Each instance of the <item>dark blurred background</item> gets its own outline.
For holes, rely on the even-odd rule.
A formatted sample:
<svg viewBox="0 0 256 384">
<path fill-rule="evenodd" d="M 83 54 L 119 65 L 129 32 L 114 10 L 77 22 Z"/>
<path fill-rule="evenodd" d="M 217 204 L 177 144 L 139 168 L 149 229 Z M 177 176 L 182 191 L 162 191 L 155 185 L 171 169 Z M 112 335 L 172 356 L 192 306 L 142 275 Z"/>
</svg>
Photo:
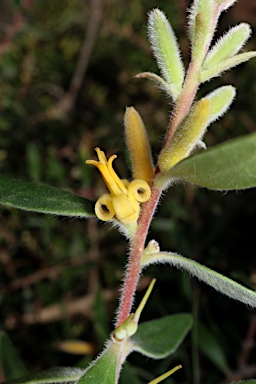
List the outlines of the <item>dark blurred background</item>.
<svg viewBox="0 0 256 384">
<path fill-rule="evenodd" d="M 119 159 L 114 163 L 122 177 L 130 177 L 129 162 L 123 136 L 123 115 L 126 106 L 134 105 L 145 121 L 155 158 L 159 150 L 171 110 L 171 101 L 150 82 L 132 78 L 138 73 L 144 71 L 158 72 L 147 38 L 147 12 L 157 6 L 167 14 L 178 36 L 186 67 L 189 61 L 189 46 L 186 35 L 186 9 L 189 4 L 188 0 L 64 0 L 60 1 L 40 0 L 1 0 L 0 5 L 0 171 L 2 175 L 43 183 L 70 190 L 94 201 L 105 189 L 97 171 L 84 163 L 87 158 L 95 158 L 94 149 L 98 145 L 110 155 L 116 153 Z M 107 224 L 90 221 L 52 217 L 0 207 L 0 328 L 8 333 L 29 370 L 34 371 L 60 365 L 86 365 L 101 348 L 111 329 L 127 252 L 125 239 Z M 142 279 L 137 296 L 138 303 L 152 275 L 158 279 L 153 295 L 142 316 L 142 321 L 180 312 L 193 312 L 195 323 L 193 330 L 177 353 L 162 361 L 153 361 L 135 354 L 130 357 L 121 383 L 146 383 L 181 361 L 183 369 L 165 383 L 217 383 L 256 376 L 256 355 L 254 344 L 256 321 L 254 312 L 243 305 L 224 297 L 180 271 L 162 266 L 149 268 Z M 252 288 L 256 286 L 255 249 L 256 190 L 223 193 L 213 192 L 187 185 L 179 185 L 166 193 L 152 226 L 149 237 L 158 240 L 163 250 L 171 250 L 200 261 L 210 267 Z M 230 111 L 220 120 L 211 126 L 205 140 L 209 147 L 229 139 L 256 131 L 256 60 L 252 60 L 201 87 L 199 97 L 221 85 L 231 84 L 238 88 L 237 97 Z M 250 23 L 255 31 L 256 23 L 256 0 L 240 0 L 231 10 L 222 16 L 217 34 L 242 21 Z M 86 356 L 72 355 L 62 351 L 64 341 L 69 339 L 82 340 L 88 342 Z M 246 46 L 247 50 L 256 50 L 256 40 L 254 35 Z"/>
</svg>

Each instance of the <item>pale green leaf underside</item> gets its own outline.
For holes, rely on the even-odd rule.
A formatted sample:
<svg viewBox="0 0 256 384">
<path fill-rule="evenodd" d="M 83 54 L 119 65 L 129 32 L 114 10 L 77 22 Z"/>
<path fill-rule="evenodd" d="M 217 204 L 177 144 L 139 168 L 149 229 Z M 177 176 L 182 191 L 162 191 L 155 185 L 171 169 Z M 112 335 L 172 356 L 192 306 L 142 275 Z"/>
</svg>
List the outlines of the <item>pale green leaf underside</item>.
<svg viewBox="0 0 256 384">
<path fill-rule="evenodd" d="M 24 376 L 27 372 L 27 370 L 18 356 L 16 351 L 12 344 L 11 340 L 9 338 L 5 332 L 1 331 L 0 332 L 0 366 L 4 376 L 6 380 L 11 380 L 17 377 Z"/>
<path fill-rule="evenodd" d="M 133 344 L 133 350 L 142 353 L 142 354 L 155 359 L 161 359 L 175 352 L 186 336 L 192 326 L 192 317 L 188 314 L 177 314 L 175 315 L 167 316 L 160 319 L 150 321 L 139 324 L 136 334 L 130 339 Z"/>
<path fill-rule="evenodd" d="M 142 261 L 144 266 L 152 264 L 163 263 L 168 263 L 173 266 L 177 268 L 182 269 L 188 272 L 193 276 L 204 282 L 223 294 L 231 298 L 241 302 L 250 306 L 256 309 L 256 292 L 245 287 L 236 282 L 229 278 L 209 268 L 202 265 L 195 261 L 176 254 L 164 252 L 158 252 L 160 253 L 149 254 L 145 255 Z"/>
<path fill-rule="evenodd" d="M 93 202 L 67 191 L 52 187 L 36 184 L 30 182 L 8 178 L 0 177 L 0 204 L 28 211 L 40 212 L 40 213 L 60 215 L 75 217 L 95 217 L 93 206 Z"/>
<path fill-rule="evenodd" d="M 77 384 L 90 384 L 94 383 L 107 384 L 112 384 L 116 383 L 116 373 L 118 360 L 118 356 L 120 348 L 120 345 L 118 344 L 111 343 L 99 358 L 88 368 L 84 374 L 80 379 Z"/>
<path fill-rule="evenodd" d="M 57 367 L 45 371 L 39 372 L 41 373 L 27 375 L 18 379 L 9 381 L 4 383 L 5 384 L 41 384 L 62 383 L 70 383 L 75 382 L 81 377 L 84 372 L 84 370 L 78 368 L 68 367 Z"/>
<path fill-rule="evenodd" d="M 256 186 L 256 132 L 224 143 L 216 146 L 208 150 L 192 156 L 179 163 L 166 174 L 161 177 L 166 179 L 166 184 L 168 179 L 176 178 L 193 183 L 199 186 L 215 190 L 234 190 L 251 188 Z"/>
</svg>

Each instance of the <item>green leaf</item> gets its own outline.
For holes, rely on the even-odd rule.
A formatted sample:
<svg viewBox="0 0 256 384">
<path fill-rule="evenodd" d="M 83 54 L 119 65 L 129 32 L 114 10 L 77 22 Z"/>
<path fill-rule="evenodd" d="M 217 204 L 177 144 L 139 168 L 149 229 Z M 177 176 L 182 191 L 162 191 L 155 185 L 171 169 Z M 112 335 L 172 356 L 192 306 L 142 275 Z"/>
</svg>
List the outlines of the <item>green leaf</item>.
<svg viewBox="0 0 256 384">
<path fill-rule="evenodd" d="M 81 377 L 84 372 L 84 369 L 77 368 L 73 367 L 54 367 L 56 368 L 49 369 L 36 374 L 30 374 L 15 380 L 4 382 L 4 384 L 37 384 L 66 383 L 70 383 L 75 382 Z"/>
<path fill-rule="evenodd" d="M 28 372 L 27 371 L 24 365 L 18 356 L 18 355 L 12 343 L 6 333 L 2 331 L 0 331 L 0 363 L 4 377 L 7 380 L 11 380 L 20 376 L 24 375 Z"/>
<path fill-rule="evenodd" d="M 171 91 L 170 93 L 175 100 L 178 96 L 182 88 L 184 77 L 184 69 L 180 54 L 179 46 L 178 46 L 174 32 L 164 13 L 158 9 L 154 9 L 149 13 L 148 24 L 148 31 L 150 43 L 160 69 L 164 78 L 169 85 Z"/>
<path fill-rule="evenodd" d="M 158 163 L 159 167 L 162 172 L 166 172 L 173 167 L 183 159 L 188 156 L 202 138 L 206 130 L 210 118 L 211 106 L 211 102 L 206 98 L 200 100 L 196 103 L 182 122 L 174 134 L 172 138 L 161 152 L 158 159 Z"/>
<path fill-rule="evenodd" d="M 163 79 L 159 76 L 154 73 L 150 72 L 143 72 L 133 76 L 136 78 L 145 78 L 150 80 L 154 82 L 158 87 L 164 91 L 169 95 L 172 95 L 172 87 Z"/>
<path fill-rule="evenodd" d="M 212 27 L 215 23 L 214 17 L 216 5 L 214 0 L 195 0 L 189 10 L 189 19 L 188 30 L 189 36 L 191 43 L 191 53 L 193 61 L 200 65 L 204 59 L 206 52 L 208 46 L 212 39 L 213 33 L 214 32 Z"/>
<path fill-rule="evenodd" d="M 158 252 L 160 253 L 144 254 L 142 261 L 142 265 L 145 266 L 153 264 L 162 263 L 169 263 L 170 265 L 188 272 L 193 276 L 204 282 L 223 294 L 235 300 L 239 301 L 252 307 L 256 309 L 256 292 L 243 286 L 229 278 L 209 268 L 202 265 L 195 261 L 173 253 L 163 252 Z"/>
<path fill-rule="evenodd" d="M 202 70 L 200 74 L 200 82 L 202 83 L 208 81 L 212 78 L 218 76 L 223 72 L 232 68 L 255 57 L 256 57 L 256 52 L 254 51 L 250 51 L 252 52 L 247 52 L 239 54 L 227 59 L 212 67 L 205 69 Z"/>
<path fill-rule="evenodd" d="M 50 214 L 61 215 L 75 217 L 95 217 L 93 206 L 93 202 L 67 191 L 52 187 L 36 184 L 30 182 L 3 177 L 0 177 L 0 203 L 7 206 L 24 210 Z"/>
<path fill-rule="evenodd" d="M 130 339 L 133 344 L 133 350 L 142 353 L 142 354 L 155 359 L 161 359 L 175 352 L 186 336 L 192 326 L 192 317 L 188 314 L 177 314 L 175 315 L 167 316 L 160 319 L 150 321 L 139 324 L 138 329 L 134 336 Z"/>
<path fill-rule="evenodd" d="M 219 368 L 221 372 L 225 375 L 229 372 L 229 368 L 225 354 L 221 345 L 220 344 L 218 339 L 201 323 L 199 323 L 198 328 L 198 342 L 200 350 L 202 351 L 215 366 Z"/>
<path fill-rule="evenodd" d="M 117 370 L 118 360 L 120 349 L 121 344 L 114 343 L 110 343 L 100 356 L 91 364 L 84 374 L 80 379 L 77 384 L 90 384 L 94 383 L 107 384 L 112 384 L 116 383 L 116 374 Z"/>
<path fill-rule="evenodd" d="M 230 106 L 236 94 L 236 91 L 234 87 L 230 85 L 226 86 L 223 86 L 218 88 L 209 94 L 204 97 L 210 100 L 211 105 L 211 109 L 210 118 L 208 122 L 208 124 L 209 124 L 221 117 L 227 110 Z"/>
<path fill-rule="evenodd" d="M 213 67 L 217 65 L 224 60 L 228 59 L 228 58 L 233 56 L 238 53 L 248 39 L 251 33 L 251 27 L 246 23 L 242 23 L 232 28 L 219 39 L 213 47 L 208 53 L 203 64 L 203 70 Z"/>
<path fill-rule="evenodd" d="M 234 190 L 251 188 L 256 186 L 256 132 L 224 143 L 216 146 L 208 150 L 192 156 L 180 162 L 176 166 L 166 173 L 159 176 L 157 183 L 160 186 L 165 187 L 174 180 L 178 179 L 193 183 L 199 186 L 208 188 L 214 190 Z"/>
<path fill-rule="evenodd" d="M 234 4 L 237 0 L 216 0 L 218 4 L 219 3 L 221 6 L 222 4 L 222 11 L 225 10 L 226 10 Z"/>
</svg>

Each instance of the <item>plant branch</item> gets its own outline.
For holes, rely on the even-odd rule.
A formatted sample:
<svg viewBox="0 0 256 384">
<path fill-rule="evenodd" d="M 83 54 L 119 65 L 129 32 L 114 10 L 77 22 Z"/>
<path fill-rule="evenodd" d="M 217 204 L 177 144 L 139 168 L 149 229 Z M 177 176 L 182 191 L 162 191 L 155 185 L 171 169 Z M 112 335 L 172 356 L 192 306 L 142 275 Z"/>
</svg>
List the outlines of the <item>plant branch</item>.
<svg viewBox="0 0 256 384">
<path fill-rule="evenodd" d="M 149 227 L 162 191 L 152 186 L 152 191 L 151 198 L 144 204 L 138 224 L 138 227 L 134 237 L 130 243 L 130 253 L 127 268 L 124 279 L 122 294 L 119 307 L 117 314 L 117 318 L 116 327 L 119 326 L 126 320 L 130 313 L 132 306 L 136 289 L 141 271 L 141 259 L 144 249 Z"/>
<path fill-rule="evenodd" d="M 204 48 L 204 55 L 202 55 L 201 61 L 195 60 L 191 60 L 187 73 L 183 88 L 179 97 L 176 104 L 172 114 L 164 141 L 162 149 L 163 149 L 173 136 L 175 132 L 184 118 L 187 114 L 193 102 L 195 96 L 200 85 L 199 76 L 200 70 L 204 59 L 206 55 L 210 45 L 221 11 L 221 7 L 217 5 L 213 19 L 212 26 L 212 30 L 207 43 Z"/>
</svg>

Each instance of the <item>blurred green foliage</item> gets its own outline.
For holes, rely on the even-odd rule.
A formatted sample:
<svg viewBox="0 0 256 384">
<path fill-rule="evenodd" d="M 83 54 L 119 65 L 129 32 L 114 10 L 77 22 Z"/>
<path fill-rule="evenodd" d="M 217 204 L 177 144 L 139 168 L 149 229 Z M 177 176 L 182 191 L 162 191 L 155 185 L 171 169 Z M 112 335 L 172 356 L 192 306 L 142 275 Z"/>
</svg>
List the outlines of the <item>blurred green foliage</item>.
<svg viewBox="0 0 256 384">
<path fill-rule="evenodd" d="M 158 152 L 171 110 L 170 102 L 152 83 L 132 78 L 141 71 L 157 71 L 155 62 L 151 55 L 146 34 L 147 12 L 154 7 L 160 7 L 168 16 L 178 36 L 186 64 L 189 57 L 185 23 L 185 11 L 188 1 L 104 0 L 98 2 L 102 15 L 92 51 L 88 58 L 89 63 L 72 110 L 54 119 L 49 114 L 68 91 L 86 35 L 87 27 L 93 15 L 93 1 L 71 0 L 56 1 L 6 0 L 0 2 L 0 170 L 2 175 L 30 180 L 69 189 L 94 201 L 104 188 L 98 174 L 83 162 L 92 157 L 95 146 L 102 146 L 109 154 L 118 153 L 118 159 L 115 164 L 122 177 L 130 177 L 122 127 L 125 106 L 134 105 L 144 119 L 155 156 Z M 9 334 L 30 371 L 60 365 L 87 364 L 88 360 L 65 354 L 56 349 L 58 342 L 68 339 L 81 339 L 91 343 L 95 352 L 101 349 L 104 335 L 103 328 L 111 329 L 117 303 L 118 290 L 125 261 L 126 243 L 116 230 L 95 221 L 73 220 L 28 213 L 0 208 L 0 327 Z M 167 267 L 151 267 L 146 274 L 158 278 L 157 287 L 142 317 L 146 320 L 182 311 L 192 312 L 200 330 L 216 339 L 216 350 L 222 349 L 225 361 L 218 355 L 218 362 L 206 352 L 208 345 L 207 338 L 198 339 L 202 333 L 196 325 L 190 337 L 176 355 L 159 362 L 148 361 L 138 355 L 131 356 L 126 378 L 122 378 L 122 384 L 130 383 L 135 371 L 140 377 L 141 383 L 163 373 L 176 363 L 183 363 L 184 369 L 166 382 L 198 383 L 199 377 L 207 384 L 224 381 L 223 365 L 230 367 L 225 379 L 235 378 L 229 372 L 242 372 L 243 364 L 250 366 L 256 358 L 255 350 L 243 361 L 246 354 L 243 344 L 254 316 L 246 307 L 221 296 L 210 288 L 191 280 L 186 274 Z M 255 284 L 255 242 L 256 192 L 252 190 L 223 194 L 196 188 L 190 185 L 179 185 L 166 193 L 155 219 L 149 237 L 158 239 L 163 250 L 172 250 L 197 260 L 249 286 Z M 220 122 L 214 123 L 206 137 L 207 146 L 256 130 L 256 110 L 254 104 L 256 96 L 256 59 L 237 68 L 201 88 L 200 95 L 205 94 L 220 84 L 234 84 L 238 89 L 238 95 L 232 108 Z M 221 32 L 239 21 L 250 22 L 256 14 L 254 1 L 241 0 L 221 20 Z M 256 49 L 255 37 L 249 41 L 250 50 Z M 143 292 L 137 294 L 138 303 Z"/>
</svg>

